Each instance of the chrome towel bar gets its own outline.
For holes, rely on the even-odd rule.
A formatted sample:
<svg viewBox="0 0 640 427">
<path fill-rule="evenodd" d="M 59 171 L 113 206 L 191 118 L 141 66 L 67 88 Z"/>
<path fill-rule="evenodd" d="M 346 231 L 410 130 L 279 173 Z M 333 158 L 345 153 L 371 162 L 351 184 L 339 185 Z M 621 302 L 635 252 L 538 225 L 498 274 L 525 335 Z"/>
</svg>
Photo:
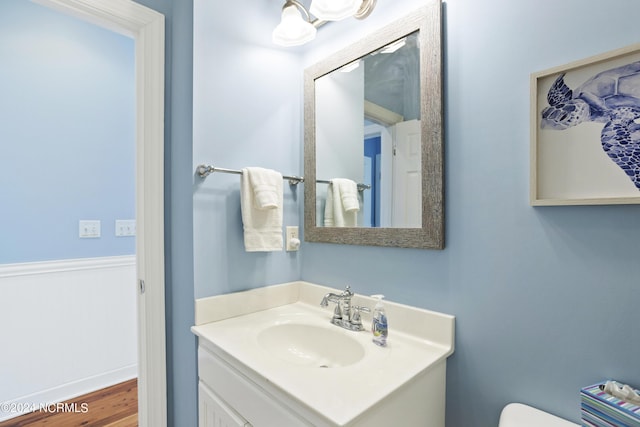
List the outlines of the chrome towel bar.
<svg viewBox="0 0 640 427">
<path fill-rule="evenodd" d="M 367 190 L 371 189 L 371 185 L 367 184 L 359 183 L 357 183 L 357 188 L 359 192 L 364 192 L 362 191 Z M 316 183 L 330 184 L 330 181 L 328 180 L 316 180 Z"/>
<path fill-rule="evenodd" d="M 242 171 L 238 170 L 215 167 L 211 165 L 207 165 L 201 164 L 196 169 L 197 174 L 202 178 L 205 178 L 209 175 L 215 172 L 234 174 L 242 175 Z M 304 177 L 294 176 L 284 176 L 283 174 L 283 179 L 288 180 L 290 185 L 296 185 L 304 181 Z"/>
</svg>

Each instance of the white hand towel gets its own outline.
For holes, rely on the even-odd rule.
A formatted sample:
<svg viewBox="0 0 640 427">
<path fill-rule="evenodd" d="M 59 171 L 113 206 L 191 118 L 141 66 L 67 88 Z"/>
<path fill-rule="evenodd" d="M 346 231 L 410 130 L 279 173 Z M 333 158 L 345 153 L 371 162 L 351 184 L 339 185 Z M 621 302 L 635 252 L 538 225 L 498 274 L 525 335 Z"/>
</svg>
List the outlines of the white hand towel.
<svg viewBox="0 0 640 427">
<path fill-rule="evenodd" d="M 333 205 L 334 201 L 333 186 L 330 182 L 327 188 L 327 192 L 325 205 L 324 216 L 324 227 L 335 227 L 334 213 L 334 209 Z"/>
<path fill-rule="evenodd" d="M 244 243 L 246 252 L 269 251 L 282 251 L 283 247 L 282 227 L 283 217 L 283 178 L 279 172 L 267 169 L 250 167 L 242 169 L 241 184 L 241 208 L 244 232 Z"/>
<path fill-rule="evenodd" d="M 357 185 L 354 181 L 347 179 L 338 178 L 333 180 L 333 185 L 338 187 L 340 194 L 343 208 L 345 212 L 359 211 L 359 205 L 358 196 Z"/>
<path fill-rule="evenodd" d="M 359 210 L 359 203 L 357 193 L 357 185 L 353 180 L 337 178 L 339 179 L 332 179 L 327 189 L 327 196 L 325 210 L 324 225 L 328 227 L 357 227 L 357 214 Z"/>
</svg>

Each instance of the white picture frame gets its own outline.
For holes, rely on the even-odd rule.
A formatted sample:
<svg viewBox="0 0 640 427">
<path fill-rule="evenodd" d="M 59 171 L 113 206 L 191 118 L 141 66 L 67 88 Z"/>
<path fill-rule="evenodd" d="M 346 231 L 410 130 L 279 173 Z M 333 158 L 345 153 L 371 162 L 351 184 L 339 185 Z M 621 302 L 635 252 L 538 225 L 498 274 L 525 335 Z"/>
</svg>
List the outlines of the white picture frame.
<svg viewBox="0 0 640 427">
<path fill-rule="evenodd" d="M 531 206 L 640 204 L 640 123 L 640 72 L 640 43 L 599 55 L 531 74 L 531 89 L 530 202 Z"/>
</svg>

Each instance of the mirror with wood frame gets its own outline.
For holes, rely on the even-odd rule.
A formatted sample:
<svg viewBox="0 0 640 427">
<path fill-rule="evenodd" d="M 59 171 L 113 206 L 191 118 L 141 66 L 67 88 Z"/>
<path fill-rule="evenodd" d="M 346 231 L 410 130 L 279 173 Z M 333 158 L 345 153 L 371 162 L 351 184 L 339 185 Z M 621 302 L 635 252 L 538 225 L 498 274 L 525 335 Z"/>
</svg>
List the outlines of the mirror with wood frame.
<svg viewBox="0 0 640 427">
<path fill-rule="evenodd" d="M 444 248 L 443 173 L 441 0 L 431 0 L 429 5 L 381 29 L 305 70 L 305 241 L 347 244 L 439 249 Z"/>
</svg>

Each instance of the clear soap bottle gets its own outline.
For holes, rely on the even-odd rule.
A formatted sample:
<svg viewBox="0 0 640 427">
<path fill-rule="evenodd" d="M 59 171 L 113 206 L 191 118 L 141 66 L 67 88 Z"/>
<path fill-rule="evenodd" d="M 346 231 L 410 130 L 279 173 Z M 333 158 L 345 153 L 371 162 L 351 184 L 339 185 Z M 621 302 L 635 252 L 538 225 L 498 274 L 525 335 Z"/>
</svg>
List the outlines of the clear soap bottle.
<svg viewBox="0 0 640 427">
<path fill-rule="evenodd" d="M 373 337 L 372 341 L 376 344 L 380 346 L 386 346 L 387 339 L 388 333 L 388 327 L 387 318 L 382 301 L 385 295 L 372 295 L 373 298 L 377 298 L 378 300 L 375 306 L 372 317 L 372 323 L 371 330 L 372 328 Z"/>
</svg>

